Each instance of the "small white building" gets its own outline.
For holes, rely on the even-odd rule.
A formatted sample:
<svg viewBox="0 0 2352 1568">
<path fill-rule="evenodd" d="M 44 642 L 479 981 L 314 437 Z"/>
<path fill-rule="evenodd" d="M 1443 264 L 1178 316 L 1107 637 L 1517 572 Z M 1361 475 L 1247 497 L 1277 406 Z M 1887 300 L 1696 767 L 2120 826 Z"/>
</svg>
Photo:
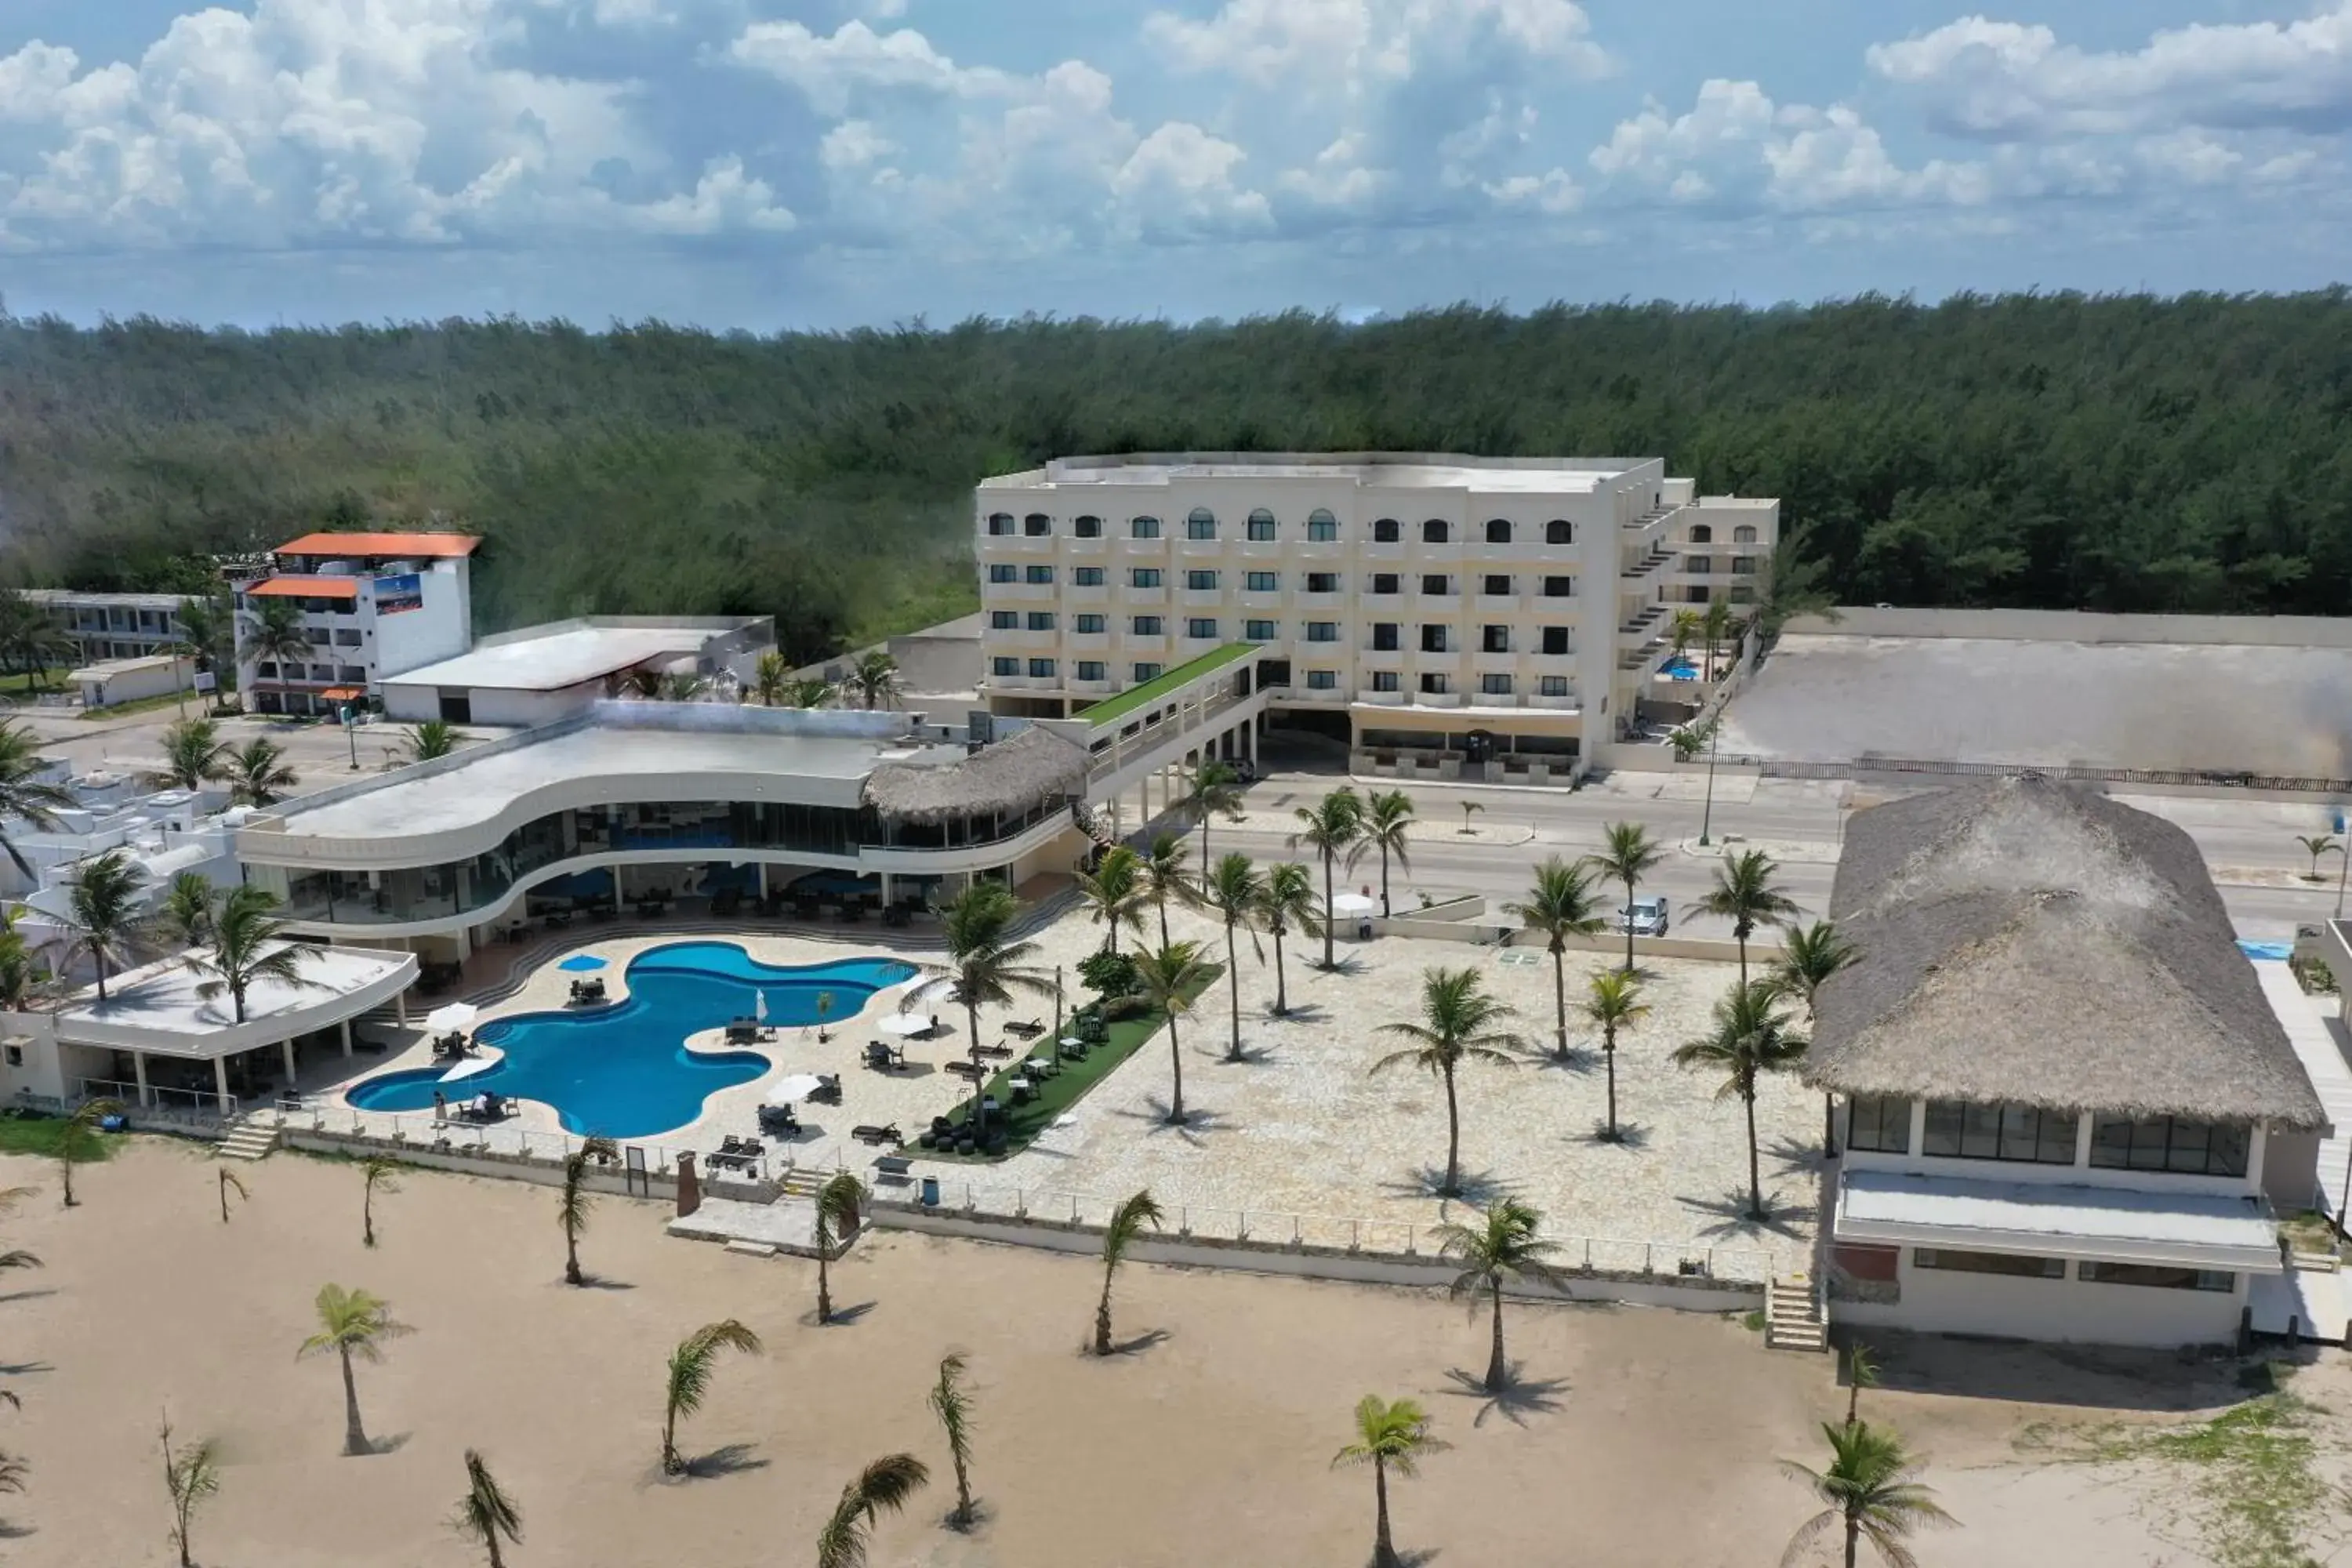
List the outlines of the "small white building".
<svg viewBox="0 0 2352 1568">
<path fill-rule="evenodd" d="M 194 692 L 195 666 L 194 658 L 168 653 L 104 660 L 71 670 L 67 679 L 78 690 L 83 708 L 93 710 L 132 702 Z"/>
<path fill-rule="evenodd" d="M 250 712 L 332 716 L 342 705 L 381 698 L 383 679 L 461 653 L 472 644 L 469 559 L 482 542 L 474 536 L 452 533 L 320 532 L 289 541 L 272 552 L 274 568 L 268 575 L 235 584 L 238 685 Z M 295 602 L 310 646 L 306 658 L 260 658 L 254 647 L 254 635 L 270 601 Z"/>
<path fill-rule="evenodd" d="M 189 596 L 167 594 L 110 593 L 49 588 L 24 589 L 23 599 L 46 610 L 55 626 L 74 642 L 77 660 L 86 664 L 142 658 L 164 652 L 186 636 L 180 611 Z"/>
<path fill-rule="evenodd" d="M 688 671 L 707 678 L 741 679 L 775 639 L 770 617 L 651 617 L 616 616 L 569 620 L 481 638 L 465 654 L 384 678 L 381 685 L 384 713 L 392 720 L 413 722 L 439 719 L 460 724 L 524 727 L 551 723 L 583 710 L 599 700 L 625 694 L 623 688 L 638 671 Z"/>
</svg>

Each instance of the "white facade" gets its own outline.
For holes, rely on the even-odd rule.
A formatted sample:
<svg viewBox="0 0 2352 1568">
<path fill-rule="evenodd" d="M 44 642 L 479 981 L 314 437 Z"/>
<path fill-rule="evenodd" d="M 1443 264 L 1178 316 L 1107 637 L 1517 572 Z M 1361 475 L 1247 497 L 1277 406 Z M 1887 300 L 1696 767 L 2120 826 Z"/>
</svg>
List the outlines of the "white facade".
<svg viewBox="0 0 2352 1568">
<path fill-rule="evenodd" d="M 196 667 L 193 658 L 169 653 L 145 657 L 111 659 L 71 670 L 68 679 L 78 689 L 84 709 L 94 710 L 152 699 L 191 692 Z"/>
<path fill-rule="evenodd" d="M 773 621 L 767 617 L 710 617 L 668 618 L 614 616 L 574 619 L 482 638 L 466 654 L 385 677 L 382 688 L 384 713 L 393 720 L 414 722 L 440 719 L 455 723 L 524 728 L 549 724 L 587 710 L 596 700 L 621 695 L 621 683 L 637 669 L 686 670 L 727 682 L 738 680 L 774 642 Z"/>
<path fill-rule="evenodd" d="M 1692 480 L 1667 478 L 1661 459 L 1504 459 L 1387 455 L 1192 455 L 1056 459 L 1044 468 L 982 481 L 975 495 L 976 545 L 982 575 L 982 699 L 997 712 L 1054 717 L 1076 711 L 1228 643 L 1257 644 L 1273 710 L 1329 714 L 1360 750 L 1461 749 L 1471 731 L 1485 731 L 1496 752 L 1562 759 L 1625 730 L 1665 652 L 1670 612 L 1708 594 L 1741 602 L 1778 538 L 1778 502 L 1697 498 Z"/>
<path fill-rule="evenodd" d="M 469 555 L 479 541 L 461 535 L 318 534 L 292 542 L 274 552 L 278 568 L 272 575 L 235 584 L 238 684 L 250 711 L 302 715 L 332 714 L 356 694 L 380 702 L 384 679 L 462 653 L 472 644 Z M 261 660 L 250 645 L 266 601 L 275 598 L 298 602 L 313 651 L 307 661 Z"/>
<path fill-rule="evenodd" d="M 179 614 L 184 597 L 176 595 L 100 593 L 61 589 L 28 589 L 22 597 L 47 611 L 54 624 L 75 642 L 77 662 L 88 664 L 148 657 L 166 651 L 185 634 Z"/>
</svg>

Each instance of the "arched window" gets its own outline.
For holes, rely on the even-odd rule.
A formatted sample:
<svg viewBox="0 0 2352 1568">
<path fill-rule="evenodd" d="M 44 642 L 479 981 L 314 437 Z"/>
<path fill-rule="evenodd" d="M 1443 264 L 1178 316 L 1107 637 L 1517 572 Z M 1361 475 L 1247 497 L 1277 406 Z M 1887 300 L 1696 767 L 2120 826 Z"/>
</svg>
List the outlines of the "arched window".
<svg viewBox="0 0 2352 1568">
<path fill-rule="evenodd" d="M 1031 513 L 1024 518 L 1024 534 L 1030 537 L 1041 537 L 1050 534 L 1051 520 L 1047 514 Z"/>
<path fill-rule="evenodd" d="M 1439 544 L 1448 542 L 1450 538 L 1450 526 L 1444 520 L 1432 519 L 1425 521 L 1423 526 L 1423 543 Z"/>
<path fill-rule="evenodd" d="M 1091 515 L 1081 515 L 1074 520 L 1074 537 L 1085 539 L 1094 539 L 1102 537 L 1103 522 L 1101 517 Z"/>
<path fill-rule="evenodd" d="M 1711 543 L 1712 534 L 1711 525 L 1702 524 L 1695 524 L 1690 531 L 1690 542 L 1694 543 Z"/>
<path fill-rule="evenodd" d="M 1329 510 L 1318 508 L 1309 513 L 1307 523 L 1307 538 L 1311 542 L 1328 542 L 1338 539 L 1338 521 Z"/>
<path fill-rule="evenodd" d="M 1493 519 L 1486 523 L 1486 542 L 1490 544 L 1506 544 L 1511 542 L 1513 534 L 1512 525 L 1507 520 Z"/>
<path fill-rule="evenodd" d="M 1249 542 L 1273 542 L 1276 537 L 1277 526 L 1275 515 L 1265 508 L 1253 510 L 1247 520 L 1246 537 Z"/>
<path fill-rule="evenodd" d="M 1397 520 L 1385 518 L 1375 521 L 1373 527 L 1373 542 L 1378 543 L 1395 543 L 1401 542 L 1401 524 Z"/>
<path fill-rule="evenodd" d="M 1187 520 L 1187 538 L 1193 540 L 1213 540 L 1217 537 L 1217 521 L 1213 511 L 1205 508 L 1195 508 L 1190 513 Z"/>
<path fill-rule="evenodd" d="M 1161 522 L 1158 518 L 1150 516 L 1135 516 L 1130 521 L 1130 537 L 1139 540 L 1150 540 L 1161 538 Z"/>
<path fill-rule="evenodd" d="M 991 513 L 987 521 L 988 533 L 992 536 L 1008 536 L 1015 533 L 1014 519 L 1011 513 Z"/>
<path fill-rule="evenodd" d="M 1734 528 L 1734 543 L 1754 543 L 1758 540 L 1758 530 L 1753 525 L 1739 525 Z"/>
<path fill-rule="evenodd" d="M 1573 525 L 1566 520 L 1553 520 L 1546 524 L 1546 543 L 1557 545 L 1569 545 L 1573 543 Z"/>
</svg>

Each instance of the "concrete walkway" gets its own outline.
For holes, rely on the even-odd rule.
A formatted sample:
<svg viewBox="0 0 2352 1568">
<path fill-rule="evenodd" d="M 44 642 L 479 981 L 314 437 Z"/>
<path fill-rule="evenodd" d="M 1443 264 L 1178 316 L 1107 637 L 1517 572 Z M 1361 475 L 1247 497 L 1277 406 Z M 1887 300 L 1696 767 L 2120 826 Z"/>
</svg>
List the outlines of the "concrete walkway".
<svg viewBox="0 0 2352 1568">
<path fill-rule="evenodd" d="M 2305 993 L 2286 963 L 2269 961 L 2253 964 L 2262 986 L 2326 1109 L 2335 1131 L 2321 1142 L 2317 1173 L 2331 1214 L 2344 1213 L 2347 1158 L 2352 1158 L 2352 1070 L 2338 1045 L 2336 1030 L 2323 1013 L 2321 1001 Z"/>
</svg>

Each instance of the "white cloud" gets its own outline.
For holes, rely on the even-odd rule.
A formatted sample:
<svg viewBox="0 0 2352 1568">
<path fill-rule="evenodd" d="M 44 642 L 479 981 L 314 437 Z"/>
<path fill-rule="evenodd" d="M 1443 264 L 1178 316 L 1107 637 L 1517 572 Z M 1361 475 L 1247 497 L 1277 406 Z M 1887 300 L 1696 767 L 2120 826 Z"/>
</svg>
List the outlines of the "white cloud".
<svg viewBox="0 0 2352 1568">
<path fill-rule="evenodd" d="M 1563 216 L 1576 211 L 1582 204 L 1584 194 L 1582 188 L 1565 169 L 1554 168 L 1541 175 L 1516 175 L 1484 185 L 1486 194 L 1503 206 L 1528 207 L 1549 216 Z"/>
<path fill-rule="evenodd" d="M 841 114 L 856 100 L 877 94 L 904 93 L 971 97 L 1003 94 L 1015 89 L 1018 79 L 991 68 L 962 68 L 935 48 L 922 33 L 907 27 L 879 34 L 861 20 L 851 20 L 828 36 L 816 34 L 799 22 L 754 23 L 729 45 L 728 55 L 740 63 L 769 73 L 799 89 L 821 113 Z"/>
<path fill-rule="evenodd" d="M 1206 230 L 1255 231 L 1271 226 L 1271 214 L 1264 195 L 1237 185 L 1234 175 L 1246 156 L 1242 148 L 1186 121 L 1170 121 L 1160 126 L 1139 143 L 1111 180 L 1111 189 L 1124 211 L 1147 237 L 1190 237 Z"/>
<path fill-rule="evenodd" d="M 855 170 L 869 167 L 898 151 L 898 145 L 881 133 L 870 121 L 850 119 L 833 126 L 820 141 L 819 162 L 827 170 Z"/>
<path fill-rule="evenodd" d="M 1157 11 L 1145 19 L 1145 39 L 1163 50 L 1180 70 L 1224 72 L 1261 87 L 1312 95 L 1330 87 L 1352 92 L 1413 76 L 1425 58 L 1441 58 L 1493 42 L 1526 58 L 1591 77 L 1610 68 L 1610 57 L 1590 40 L 1590 18 L 1572 0 L 1230 0 L 1206 21 Z"/>
</svg>

